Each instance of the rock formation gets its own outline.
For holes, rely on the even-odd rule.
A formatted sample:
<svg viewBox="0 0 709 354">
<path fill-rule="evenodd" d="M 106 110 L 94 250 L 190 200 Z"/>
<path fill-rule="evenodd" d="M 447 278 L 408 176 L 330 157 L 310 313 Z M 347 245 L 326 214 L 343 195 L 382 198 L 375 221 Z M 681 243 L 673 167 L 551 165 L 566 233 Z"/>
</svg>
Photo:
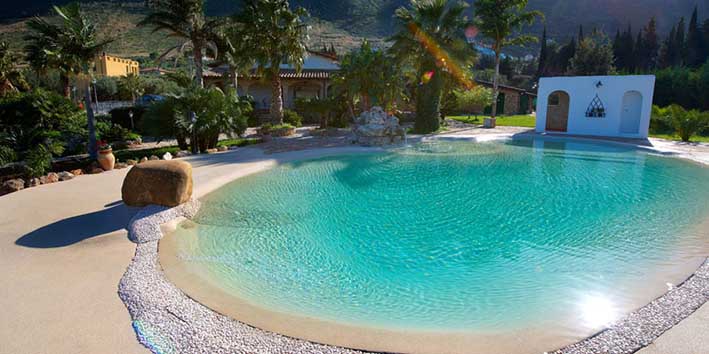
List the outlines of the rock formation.
<svg viewBox="0 0 709 354">
<path fill-rule="evenodd" d="M 363 112 L 356 120 L 356 124 L 353 130 L 353 142 L 365 146 L 379 146 L 391 144 L 395 144 L 403 142 L 405 137 L 405 130 L 400 126 L 398 118 L 389 115 L 380 107 L 374 107 L 369 111 Z"/>
<path fill-rule="evenodd" d="M 177 160 L 169 161 L 148 161 L 134 166 L 125 177 L 122 188 L 122 199 L 126 205 L 142 207 L 150 204 L 172 207 L 185 203 L 191 198 L 193 186 L 192 168 L 189 163 Z"/>
</svg>

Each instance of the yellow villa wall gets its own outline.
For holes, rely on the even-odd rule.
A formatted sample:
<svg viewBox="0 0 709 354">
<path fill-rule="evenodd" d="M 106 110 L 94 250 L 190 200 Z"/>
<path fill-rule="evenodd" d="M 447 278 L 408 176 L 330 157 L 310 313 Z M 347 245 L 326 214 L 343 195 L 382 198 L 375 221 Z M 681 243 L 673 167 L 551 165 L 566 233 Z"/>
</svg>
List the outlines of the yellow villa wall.
<svg viewBox="0 0 709 354">
<path fill-rule="evenodd" d="M 129 74 L 139 75 L 139 63 L 136 61 L 106 55 L 102 55 L 95 61 L 95 74 L 98 76 L 125 76 Z"/>
</svg>

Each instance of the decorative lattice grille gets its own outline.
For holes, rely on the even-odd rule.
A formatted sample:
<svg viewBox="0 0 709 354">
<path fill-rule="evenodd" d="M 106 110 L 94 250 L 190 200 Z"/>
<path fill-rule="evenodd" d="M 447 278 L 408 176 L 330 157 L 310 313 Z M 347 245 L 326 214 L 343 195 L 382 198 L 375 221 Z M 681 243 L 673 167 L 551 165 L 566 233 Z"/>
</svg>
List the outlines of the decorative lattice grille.
<svg viewBox="0 0 709 354">
<path fill-rule="evenodd" d="M 605 108 L 603 104 L 598 95 L 597 94 L 591 102 L 586 111 L 586 117 L 602 118 L 606 116 L 606 113 Z"/>
</svg>

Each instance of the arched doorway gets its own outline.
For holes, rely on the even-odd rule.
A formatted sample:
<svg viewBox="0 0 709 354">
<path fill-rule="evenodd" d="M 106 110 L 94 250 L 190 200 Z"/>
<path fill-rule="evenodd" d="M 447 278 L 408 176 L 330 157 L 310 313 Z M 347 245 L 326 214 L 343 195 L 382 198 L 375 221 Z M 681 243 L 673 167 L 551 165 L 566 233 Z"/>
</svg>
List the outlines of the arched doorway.
<svg viewBox="0 0 709 354">
<path fill-rule="evenodd" d="M 620 125 L 620 134 L 638 134 L 639 131 L 642 109 L 642 103 L 643 99 L 641 94 L 636 91 L 628 91 L 623 97 Z"/>
<path fill-rule="evenodd" d="M 570 100 L 568 93 L 561 91 L 556 91 L 551 93 L 548 97 L 546 120 L 546 130 L 549 131 L 566 132 L 568 127 L 568 120 Z"/>
</svg>

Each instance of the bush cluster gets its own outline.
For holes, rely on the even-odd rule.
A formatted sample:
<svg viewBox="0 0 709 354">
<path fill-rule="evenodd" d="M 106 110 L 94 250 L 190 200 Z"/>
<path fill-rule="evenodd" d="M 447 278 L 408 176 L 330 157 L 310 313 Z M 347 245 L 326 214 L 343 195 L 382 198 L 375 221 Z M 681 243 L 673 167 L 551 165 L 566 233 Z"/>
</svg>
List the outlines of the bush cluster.
<svg viewBox="0 0 709 354">
<path fill-rule="evenodd" d="M 69 100 L 55 93 L 41 89 L 37 89 L 26 93 L 17 93 L 0 98 L 0 147 L 1 152 L 0 162 L 8 162 L 26 160 L 29 174 L 34 175 L 39 175 L 43 173 L 50 167 L 52 157 L 81 153 L 85 151 L 87 138 L 86 121 L 86 114 Z M 14 153 L 8 153 L 11 148 Z"/>
<path fill-rule="evenodd" d="M 247 116 L 252 109 L 248 101 L 242 101 L 235 95 L 233 90 L 222 91 L 216 88 L 203 88 L 192 86 L 184 89 L 180 95 L 169 95 L 165 101 L 155 103 L 149 107 L 143 116 L 143 130 L 146 134 L 160 138 L 176 138 L 181 148 L 186 149 L 188 138 L 194 152 L 216 148 L 220 134 L 242 135 L 247 127 Z"/>
<path fill-rule="evenodd" d="M 686 142 L 690 141 L 691 137 L 695 135 L 704 133 L 705 130 L 709 128 L 709 111 L 702 112 L 698 110 L 687 110 L 679 105 L 674 104 L 664 108 L 657 106 L 653 106 L 651 124 L 650 128 L 651 132 L 663 134 L 673 133 L 679 136 L 682 141 Z"/>
</svg>

